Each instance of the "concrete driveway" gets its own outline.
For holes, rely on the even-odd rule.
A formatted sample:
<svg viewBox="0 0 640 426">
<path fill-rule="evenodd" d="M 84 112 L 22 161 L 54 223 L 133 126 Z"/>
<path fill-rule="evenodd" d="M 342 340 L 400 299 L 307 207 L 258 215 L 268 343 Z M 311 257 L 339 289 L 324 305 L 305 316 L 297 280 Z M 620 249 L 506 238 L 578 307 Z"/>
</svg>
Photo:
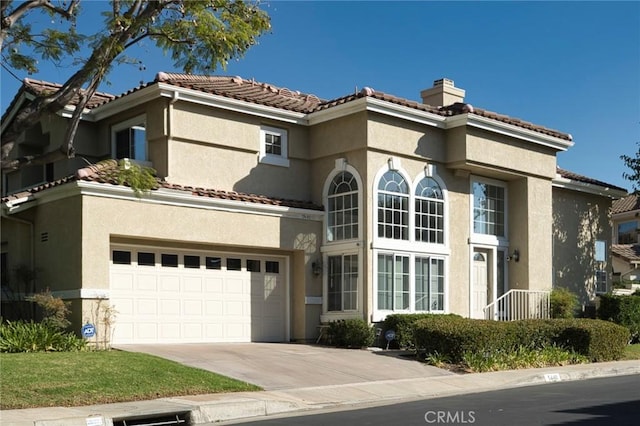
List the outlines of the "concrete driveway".
<svg viewBox="0 0 640 426">
<path fill-rule="evenodd" d="M 454 374 L 410 359 L 400 357 L 398 351 L 383 351 L 342 349 L 312 345 L 276 343 L 216 343 L 218 344 L 134 345 L 119 345 L 117 349 L 134 352 L 142 352 L 179 362 L 186 365 L 214 372 L 261 386 L 266 390 L 273 390 L 335 385 L 390 380 L 412 379 L 448 375 Z"/>
</svg>

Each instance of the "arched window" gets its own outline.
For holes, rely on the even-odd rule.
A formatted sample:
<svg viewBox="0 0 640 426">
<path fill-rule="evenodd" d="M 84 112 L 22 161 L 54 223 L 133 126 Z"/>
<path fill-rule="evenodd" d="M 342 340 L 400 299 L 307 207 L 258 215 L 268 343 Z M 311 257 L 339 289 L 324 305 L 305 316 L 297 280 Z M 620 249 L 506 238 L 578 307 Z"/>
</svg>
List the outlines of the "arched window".
<svg viewBox="0 0 640 426">
<path fill-rule="evenodd" d="M 334 177 L 330 184 L 328 192 L 328 216 L 327 237 L 328 241 L 344 240 L 358 238 L 358 186 L 355 177 L 350 173 L 345 171 L 340 173 Z"/>
<path fill-rule="evenodd" d="M 437 182 L 432 177 L 426 177 L 418 183 L 415 193 L 415 240 L 428 243 L 439 244 L 444 244 L 444 199 L 442 191 Z"/>
<path fill-rule="evenodd" d="M 378 237 L 401 240 L 409 240 L 409 192 L 407 183 L 403 176 L 396 171 L 390 170 L 385 173 L 380 180 L 378 187 Z"/>
</svg>

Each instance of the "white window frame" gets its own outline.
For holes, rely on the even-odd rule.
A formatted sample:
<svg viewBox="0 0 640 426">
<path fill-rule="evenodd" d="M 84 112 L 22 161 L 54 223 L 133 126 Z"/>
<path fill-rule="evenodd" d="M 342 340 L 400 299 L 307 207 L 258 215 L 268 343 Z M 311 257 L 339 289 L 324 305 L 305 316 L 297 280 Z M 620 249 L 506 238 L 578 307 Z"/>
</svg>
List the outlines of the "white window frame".
<svg viewBox="0 0 640 426">
<path fill-rule="evenodd" d="M 372 274 L 373 280 L 373 291 L 372 295 L 373 303 L 372 322 L 384 321 L 387 315 L 397 313 L 429 312 L 434 313 L 448 313 L 449 279 L 449 257 L 450 253 L 448 233 L 449 229 L 448 192 L 443 180 L 436 174 L 434 165 L 425 166 L 425 172 L 420 174 L 413 180 L 409 178 L 408 173 L 400 167 L 398 161 L 393 161 L 393 166 L 389 164 L 379 170 L 373 182 L 374 203 L 375 213 L 371 214 L 371 223 L 373 228 L 372 260 L 373 270 Z M 377 206 L 378 188 L 381 177 L 389 170 L 393 170 L 402 175 L 409 186 L 408 196 L 409 200 L 409 240 L 400 240 L 378 237 L 377 227 L 378 223 Z M 410 282 L 409 301 L 409 309 L 403 310 L 378 309 L 378 255 L 409 256 L 409 278 Z M 416 215 L 415 202 L 418 198 L 414 195 L 421 180 L 426 177 L 434 179 L 439 186 L 443 197 L 443 243 L 429 243 L 416 240 L 415 235 L 415 221 Z M 442 310 L 422 311 L 415 311 L 415 280 L 416 276 L 415 265 L 416 257 L 438 259 L 443 260 L 444 294 Z"/>
<path fill-rule="evenodd" d="M 372 322 L 384 321 L 387 315 L 401 313 L 435 313 L 440 314 L 448 312 L 449 288 L 449 273 L 448 256 L 433 253 L 415 252 L 396 252 L 388 250 L 373 250 L 372 257 L 374 282 L 372 295 L 373 301 L 373 307 Z M 378 295 L 379 281 L 378 277 L 379 267 L 379 263 L 378 256 L 385 255 L 396 257 L 408 257 L 409 263 L 409 309 L 380 309 L 378 303 Z M 441 310 L 416 310 L 415 306 L 416 290 L 416 271 L 415 266 L 417 258 L 428 258 L 430 262 L 435 259 L 443 261 L 443 305 Z M 396 293 L 392 292 L 392 303 L 395 303 Z M 393 279 L 395 282 L 395 274 Z"/>
<path fill-rule="evenodd" d="M 469 189 L 470 199 L 470 209 L 469 213 L 470 221 L 470 228 L 472 237 L 471 242 L 475 243 L 493 245 L 508 246 L 509 225 L 508 220 L 508 186 L 505 182 L 476 176 L 472 176 Z M 504 235 L 498 235 L 478 233 L 475 232 L 475 220 L 474 213 L 475 205 L 474 184 L 479 183 L 503 188 L 504 192 L 504 225 Z"/>
<path fill-rule="evenodd" d="M 329 258 L 333 257 L 340 259 L 342 268 L 340 276 L 341 289 L 340 290 L 340 309 L 329 310 L 329 289 L 327 285 L 327 313 L 356 312 L 359 310 L 360 299 L 359 284 L 361 272 L 358 268 L 360 268 L 360 263 L 358 253 L 336 253 L 334 254 L 327 255 L 327 264 L 328 270 L 330 265 Z M 356 273 L 356 281 L 355 290 L 351 290 L 349 293 L 355 294 L 353 301 L 356 307 L 345 309 L 345 293 L 347 293 L 344 286 L 345 282 L 346 271 L 344 270 L 345 260 L 346 257 L 355 257 Z M 327 280 L 330 280 L 330 271 L 327 271 Z"/>
<path fill-rule="evenodd" d="M 596 240 L 594 244 L 595 246 L 594 254 L 595 254 L 594 258 L 596 266 L 596 269 L 594 273 L 595 285 L 595 293 L 598 294 L 606 293 L 608 286 L 608 275 L 606 271 L 607 257 L 607 242 L 604 240 Z M 603 284 L 604 288 L 601 287 Z"/>
<path fill-rule="evenodd" d="M 111 126 L 111 150 L 112 158 L 117 159 L 116 154 L 116 134 L 123 130 L 134 127 L 137 125 L 143 125 L 145 129 L 144 159 L 134 158 L 130 159 L 141 165 L 149 166 L 152 164 L 149 160 L 149 150 L 147 134 L 147 130 L 146 115 L 143 114 L 118 123 Z"/>
<path fill-rule="evenodd" d="M 331 174 L 324 192 L 325 196 L 326 215 L 325 238 L 327 243 L 350 241 L 351 240 L 356 240 L 360 237 L 361 209 L 361 188 L 360 181 L 356 173 L 354 173 L 350 170 L 341 170 Z M 354 222 L 338 224 L 333 224 L 333 228 L 344 227 L 348 226 L 353 227 L 355 224 L 356 230 L 356 235 L 350 238 L 337 238 L 331 233 L 330 216 L 333 213 L 341 211 L 346 211 L 344 208 L 340 210 L 330 210 L 330 199 L 336 199 L 354 195 L 356 195 L 356 206 L 357 216 Z M 345 173 L 349 173 L 352 176 L 356 186 L 356 190 L 337 194 L 328 194 L 336 177 L 337 177 Z M 349 210 L 353 210 L 352 206 Z"/>
<path fill-rule="evenodd" d="M 260 142 L 259 163 L 268 164 L 283 167 L 289 167 L 290 163 L 288 156 L 288 133 L 286 129 L 277 128 L 269 126 L 260 126 Z M 281 146 L 281 154 L 279 155 L 268 153 L 266 151 L 266 135 L 270 135 L 280 136 Z"/>
</svg>

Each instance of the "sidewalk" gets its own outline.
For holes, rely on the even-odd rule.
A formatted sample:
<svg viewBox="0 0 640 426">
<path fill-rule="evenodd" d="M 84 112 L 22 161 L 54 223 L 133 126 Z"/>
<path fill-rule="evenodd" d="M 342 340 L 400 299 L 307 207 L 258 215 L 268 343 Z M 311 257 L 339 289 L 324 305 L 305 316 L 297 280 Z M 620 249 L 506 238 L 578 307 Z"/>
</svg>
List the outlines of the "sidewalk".
<svg viewBox="0 0 640 426">
<path fill-rule="evenodd" d="M 197 424 L 253 417 L 371 403 L 392 403 L 396 401 L 423 399 L 549 383 L 619 375 L 640 374 L 640 360 L 632 360 L 537 369 L 516 370 L 458 375 L 445 375 L 425 378 L 393 380 L 256 392 L 215 394 L 168 398 L 146 401 L 77 407 L 61 407 L 0 411 L 0 424 L 8 426 L 111 426 L 114 420 L 150 416 L 174 412 L 190 413 L 191 424 Z"/>
</svg>

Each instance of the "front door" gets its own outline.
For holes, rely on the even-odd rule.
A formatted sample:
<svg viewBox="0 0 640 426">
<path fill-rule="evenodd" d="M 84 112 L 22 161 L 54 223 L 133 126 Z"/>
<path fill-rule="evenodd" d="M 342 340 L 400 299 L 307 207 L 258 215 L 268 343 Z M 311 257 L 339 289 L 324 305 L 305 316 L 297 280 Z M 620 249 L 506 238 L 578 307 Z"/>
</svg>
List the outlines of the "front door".
<svg viewBox="0 0 640 426">
<path fill-rule="evenodd" d="M 472 295 L 472 305 L 471 316 L 472 318 L 481 319 L 485 319 L 484 309 L 490 302 L 493 293 L 490 288 L 491 281 L 489 278 L 489 252 L 482 250 L 475 250 L 473 258 L 473 272 Z"/>
</svg>

